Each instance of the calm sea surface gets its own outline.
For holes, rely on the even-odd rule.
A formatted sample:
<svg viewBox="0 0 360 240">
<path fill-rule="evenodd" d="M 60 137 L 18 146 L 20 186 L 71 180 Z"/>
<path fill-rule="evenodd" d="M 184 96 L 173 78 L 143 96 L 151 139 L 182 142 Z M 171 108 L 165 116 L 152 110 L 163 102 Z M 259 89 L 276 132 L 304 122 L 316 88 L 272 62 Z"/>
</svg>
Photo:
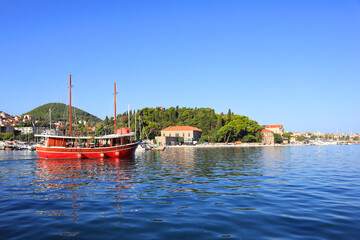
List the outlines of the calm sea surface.
<svg viewBox="0 0 360 240">
<path fill-rule="evenodd" d="M 360 145 L 351 146 L 303 146 L 281 147 L 215 148 L 188 148 L 168 149 L 164 152 L 139 152 L 134 158 L 122 159 L 69 160 L 38 160 L 36 153 L 21 151 L 0 151 L 0 239 L 229 239 L 360 239 Z"/>
</svg>

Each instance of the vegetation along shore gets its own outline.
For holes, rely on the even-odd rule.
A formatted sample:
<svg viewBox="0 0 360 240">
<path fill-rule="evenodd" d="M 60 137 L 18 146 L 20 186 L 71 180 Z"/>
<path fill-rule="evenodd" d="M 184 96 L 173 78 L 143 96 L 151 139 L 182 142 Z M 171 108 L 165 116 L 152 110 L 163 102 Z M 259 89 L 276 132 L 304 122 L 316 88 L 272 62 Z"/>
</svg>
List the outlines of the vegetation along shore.
<svg viewBox="0 0 360 240">
<path fill-rule="evenodd" d="M 215 110 L 210 108 L 190 108 L 177 106 L 166 109 L 164 107 L 148 108 L 144 108 L 136 111 L 132 110 L 117 115 L 117 123 L 118 127 L 128 127 L 135 131 L 137 139 L 155 139 L 156 136 L 161 136 L 161 131 L 171 126 L 189 126 L 197 128 L 202 131 L 197 143 L 244 143 L 263 143 L 267 135 L 272 137 L 270 143 L 274 144 L 279 143 L 302 143 L 308 140 L 322 139 L 331 140 L 353 141 L 355 142 L 359 140 L 359 135 L 336 134 L 326 133 L 297 133 L 285 131 L 282 125 L 261 125 L 256 121 L 251 119 L 247 116 L 236 114 L 229 109 L 227 113 L 215 113 Z M 35 140 L 33 136 L 35 132 L 46 131 L 66 135 L 69 130 L 68 113 L 68 105 L 60 103 L 48 103 L 32 110 L 19 116 L 11 115 L 0 111 L 0 123 L 1 127 L 0 136 L 0 140 L 4 141 L 19 140 L 23 141 L 30 140 Z M 83 110 L 73 107 L 73 129 L 75 134 L 82 135 L 96 136 L 113 133 L 114 117 L 107 117 L 103 120 Z M 179 136 L 177 142 L 180 144 L 184 143 L 184 137 Z M 271 127 L 273 126 L 279 127 L 279 131 Z"/>
</svg>

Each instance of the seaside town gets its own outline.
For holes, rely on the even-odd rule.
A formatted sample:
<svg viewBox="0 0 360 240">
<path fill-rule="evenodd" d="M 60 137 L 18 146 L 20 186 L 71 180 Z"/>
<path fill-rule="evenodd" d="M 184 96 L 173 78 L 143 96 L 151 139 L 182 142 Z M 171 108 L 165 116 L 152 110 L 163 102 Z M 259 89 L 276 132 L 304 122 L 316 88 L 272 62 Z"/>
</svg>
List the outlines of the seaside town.
<svg viewBox="0 0 360 240">
<path fill-rule="evenodd" d="M 146 137 L 146 132 L 143 136 L 140 136 L 144 143 L 155 144 L 162 146 L 214 146 L 235 145 L 239 146 L 271 145 L 336 145 L 359 144 L 360 136 L 359 134 L 308 132 L 293 132 L 287 131 L 282 124 L 272 124 L 270 125 L 264 125 L 261 131 L 261 141 L 253 143 L 249 143 L 238 141 L 230 142 L 226 141 L 222 142 L 214 143 L 201 139 L 202 130 L 193 126 L 170 126 L 160 130 L 160 136 L 154 136 L 153 139 Z M 58 129 L 69 129 L 69 122 L 65 121 L 56 121 L 44 126 L 43 121 L 35 120 L 34 116 L 30 114 L 26 114 L 21 116 L 17 115 L 11 115 L 0 110 L 0 149 L 36 149 L 32 146 L 38 141 L 34 138 L 34 134 L 53 135 L 64 135 L 68 134 L 69 130 L 61 131 Z M 83 131 L 76 131 L 83 134 L 90 135 L 95 134 L 97 125 L 90 126 L 86 121 L 81 120 L 76 123 L 71 123 L 74 128 L 81 126 Z M 164 111 L 165 107 L 158 107 L 159 110 Z"/>
<path fill-rule="evenodd" d="M 3 0 L 0 4 L 1 37 L 0 143 L 0 240 L 45 239 L 136 240 L 141 239 L 178 240 L 219 239 L 267 240 L 274 239 L 359 240 L 360 196 L 360 67 L 360 0 L 330 1 L 266 1 L 210 1 L 206 0 L 188 1 L 118 1 L 51 1 L 47 0 L 23 1 Z"/>
</svg>

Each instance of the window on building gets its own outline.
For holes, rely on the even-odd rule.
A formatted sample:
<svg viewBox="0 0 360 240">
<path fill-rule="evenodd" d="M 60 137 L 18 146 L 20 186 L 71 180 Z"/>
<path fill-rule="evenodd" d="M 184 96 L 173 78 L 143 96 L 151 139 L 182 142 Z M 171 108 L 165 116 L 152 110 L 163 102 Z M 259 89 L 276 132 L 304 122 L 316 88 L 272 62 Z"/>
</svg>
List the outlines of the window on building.
<svg viewBox="0 0 360 240">
<path fill-rule="evenodd" d="M 179 134 L 177 133 L 174 135 L 177 137 L 179 137 Z"/>
</svg>

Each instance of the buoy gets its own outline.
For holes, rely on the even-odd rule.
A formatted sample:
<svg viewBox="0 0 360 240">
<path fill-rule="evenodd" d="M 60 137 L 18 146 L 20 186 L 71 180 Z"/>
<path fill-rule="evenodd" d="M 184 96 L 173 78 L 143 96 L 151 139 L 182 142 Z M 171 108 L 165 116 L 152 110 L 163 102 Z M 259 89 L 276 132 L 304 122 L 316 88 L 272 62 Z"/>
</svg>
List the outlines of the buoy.
<svg viewBox="0 0 360 240">
<path fill-rule="evenodd" d="M 82 154 L 80 153 L 78 153 L 77 156 L 78 158 L 82 158 Z"/>
<path fill-rule="evenodd" d="M 101 153 L 100 156 L 101 157 L 103 158 L 105 155 L 104 153 Z"/>
<path fill-rule="evenodd" d="M 117 156 L 120 156 L 120 152 L 115 152 L 116 157 Z"/>
</svg>

